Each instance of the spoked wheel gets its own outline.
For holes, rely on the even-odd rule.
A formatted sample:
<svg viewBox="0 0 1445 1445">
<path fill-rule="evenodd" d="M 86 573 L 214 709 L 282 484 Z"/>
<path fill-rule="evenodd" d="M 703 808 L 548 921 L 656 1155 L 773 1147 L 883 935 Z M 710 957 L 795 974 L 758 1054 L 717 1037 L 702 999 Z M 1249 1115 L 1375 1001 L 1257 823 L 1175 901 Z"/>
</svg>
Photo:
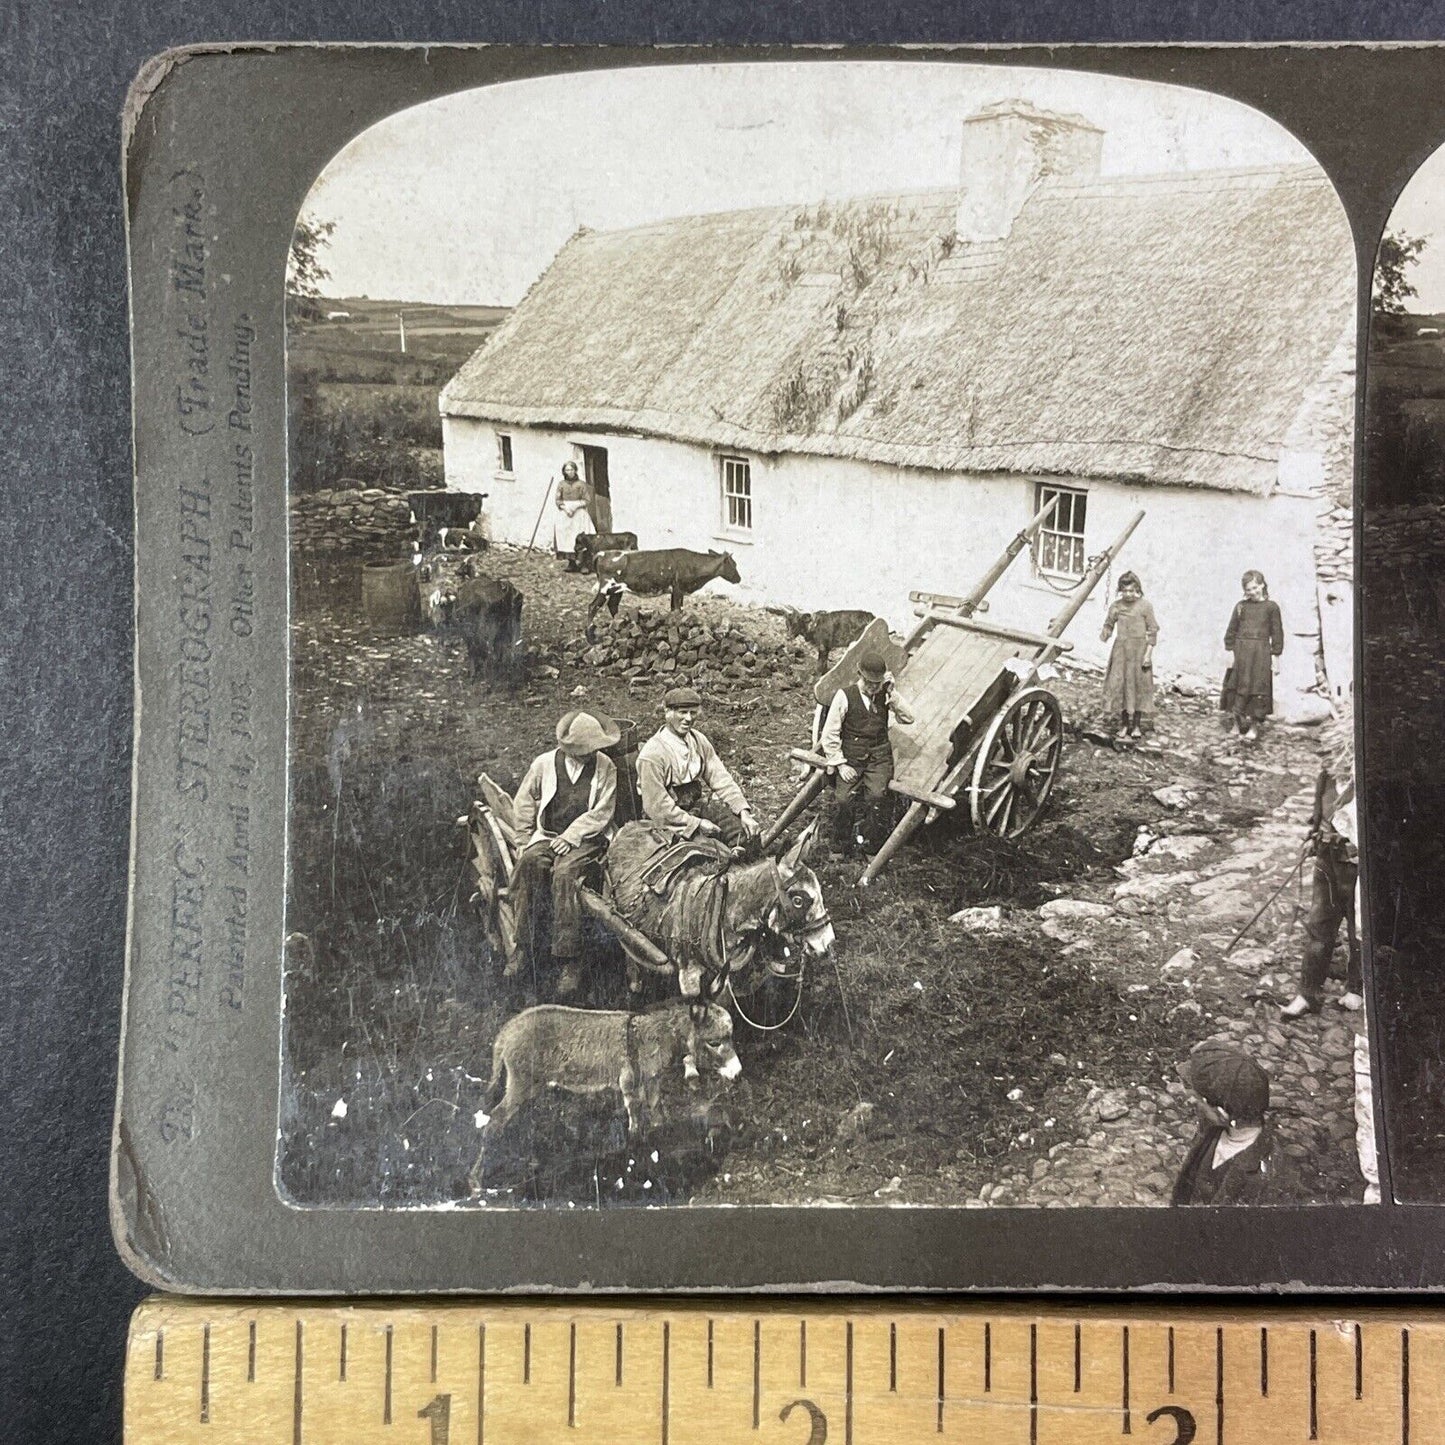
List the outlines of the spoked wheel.
<svg viewBox="0 0 1445 1445">
<path fill-rule="evenodd" d="M 475 874 L 478 906 L 485 925 L 489 945 L 511 969 L 516 958 L 516 936 L 514 916 L 509 893 L 510 878 L 513 864 L 510 845 L 496 819 L 485 806 L 474 808 L 470 831 L 473 847 L 471 863 Z"/>
<path fill-rule="evenodd" d="M 994 717 L 985 731 L 976 757 L 969 793 L 971 815 L 975 828 L 1009 839 L 1021 835 L 1036 821 L 1045 806 L 1056 777 L 1063 741 L 1062 711 L 1056 696 L 1046 689 L 1032 686 L 1015 694 Z"/>
</svg>

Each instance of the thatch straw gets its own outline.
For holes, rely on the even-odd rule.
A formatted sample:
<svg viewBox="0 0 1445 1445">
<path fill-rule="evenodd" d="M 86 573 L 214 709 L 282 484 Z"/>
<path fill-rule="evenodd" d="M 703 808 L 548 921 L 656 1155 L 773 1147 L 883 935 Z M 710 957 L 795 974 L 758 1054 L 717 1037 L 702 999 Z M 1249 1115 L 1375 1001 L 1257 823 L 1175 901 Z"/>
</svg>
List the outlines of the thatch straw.
<svg viewBox="0 0 1445 1445">
<path fill-rule="evenodd" d="M 580 233 L 566 245 L 517 310 L 444 390 L 443 411 L 455 416 L 668 437 L 717 447 L 822 454 L 948 471 L 1060 474 L 1267 493 L 1300 402 L 1348 325 L 1354 298 L 1353 238 L 1329 183 L 1313 166 L 1043 185 L 1029 198 L 1005 243 L 971 246 L 954 238 L 955 193 L 931 192 L 806 208 L 788 207 L 689 217 L 616 233 Z"/>
</svg>

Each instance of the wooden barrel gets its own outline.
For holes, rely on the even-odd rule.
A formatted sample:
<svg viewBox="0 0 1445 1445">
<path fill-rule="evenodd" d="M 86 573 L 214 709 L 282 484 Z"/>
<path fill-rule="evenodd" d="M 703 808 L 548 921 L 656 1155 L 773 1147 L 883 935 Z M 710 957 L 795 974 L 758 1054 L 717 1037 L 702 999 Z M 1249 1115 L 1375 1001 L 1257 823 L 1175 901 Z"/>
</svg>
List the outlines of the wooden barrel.
<svg viewBox="0 0 1445 1445">
<path fill-rule="evenodd" d="M 374 565 L 365 567 L 362 574 L 362 606 L 367 619 L 377 624 L 400 629 L 417 629 L 421 622 L 420 594 L 414 567 L 409 562 L 400 564 Z"/>
</svg>

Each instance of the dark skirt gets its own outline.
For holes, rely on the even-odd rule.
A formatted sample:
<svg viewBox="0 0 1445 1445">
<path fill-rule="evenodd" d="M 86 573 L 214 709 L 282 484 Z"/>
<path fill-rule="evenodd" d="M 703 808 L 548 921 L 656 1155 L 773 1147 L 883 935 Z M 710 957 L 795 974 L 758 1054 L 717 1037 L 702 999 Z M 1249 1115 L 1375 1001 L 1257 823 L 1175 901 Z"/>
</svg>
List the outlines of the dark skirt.
<svg viewBox="0 0 1445 1445">
<path fill-rule="evenodd" d="M 1146 638 L 1119 637 L 1115 642 L 1109 656 L 1103 688 L 1105 714 L 1139 713 L 1143 717 L 1153 716 L 1154 706 L 1152 666 L 1144 667 L 1143 657 L 1150 644 Z"/>
<path fill-rule="evenodd" d="M 1226 672 L 1220 698 L 1220 709 L 1258 721 L 1267 717 L 1273 712 L 1273 654 L 1270 639 L 1238 638 L 1234 648 L 1234 663 Z"/>
</svg>

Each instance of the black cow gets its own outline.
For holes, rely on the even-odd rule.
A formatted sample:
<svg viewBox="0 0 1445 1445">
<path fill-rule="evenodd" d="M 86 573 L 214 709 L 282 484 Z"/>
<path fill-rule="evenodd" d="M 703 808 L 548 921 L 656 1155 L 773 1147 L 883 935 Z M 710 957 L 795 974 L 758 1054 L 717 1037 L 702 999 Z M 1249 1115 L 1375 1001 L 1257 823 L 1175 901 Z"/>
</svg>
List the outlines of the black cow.
<svg viewBox="0 0 1445 1445">
<path fill-rule="evenodd" d="M 438 626 L 462 633 L 471 666 L 471 676 L 503 681 L 515 687 L 521 675 L 522 613 L 524 596 L 510 581 L 480 577 L 459 582 L 454 588 L 440 589 L 423 599 L 426 612 Z"/>
<path fill-rule="evenodd" d="M 704 554 L 681 548 L 644 551 L 614 551 L 601 553 L 594 564 L 599 587 L 589 606 L 586 625 L 590 636 L 593 616 L 605 600 L 612 616 L 616 616 L 622 595 L 629 591 L 641 596 L 654 596 L 669 593 L 671 610 L 680 609 L 683 597 L 696 591 L 716 576 L 735 585 L 742 580 L 731 553 L 711 551 Z"/>
<path fill-rule="evenodd" d="M 767 609 L 783 617 L 789 636 L 804 638 L 817 649 L 819 674 L 825 673 L 828 669 L 831 653 L 836 649 L 850 646 L 874 618 L 874 613 L 862 610 L 848 610 L 800 612 L 790 606 L 779 609 Z"/>
<path fill-rule="evenodd" d="M 608 551 L 636 551 L 638 546 L 637 535 L 633 532 L 611 532 L 607 533 L 584 533 L 577 538 L 574 550 L 574 557 L 578 570 L 589 575 L 595 573 L 596 558 L 602 553 Z"/>
</svg>

